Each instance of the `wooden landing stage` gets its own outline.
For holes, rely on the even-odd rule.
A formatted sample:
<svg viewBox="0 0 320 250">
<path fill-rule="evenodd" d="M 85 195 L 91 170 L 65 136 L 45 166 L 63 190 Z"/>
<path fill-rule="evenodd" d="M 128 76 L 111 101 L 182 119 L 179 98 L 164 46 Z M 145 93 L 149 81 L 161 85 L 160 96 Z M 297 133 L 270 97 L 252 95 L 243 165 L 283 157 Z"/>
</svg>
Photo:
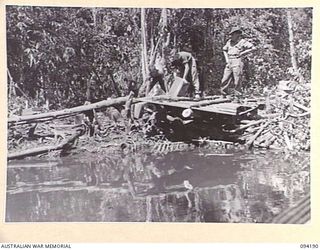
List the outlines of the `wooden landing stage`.
<svg viewBox="0 0 320 250">
<path fill-rule="evenodd" d="M 154 97 L 150 97 L 140 98 L 138 99 L 143 102 L 137 105 L 137 110 L 143 106 L 148 109 L 161 109 L 175 116 L 182 118 L 182 119 L 199 118 L 206 120 L 213 118 L 222 118 L 233 119 L 233 123 L 235 119 L 253 119 L 256 114 L 257 116 L 257 109 L 263 107 L 257 103 L 249 104 L 244 104 L 231 102 L 230 98 L 219 96 L 209 96 L 199 100 L 197 100 L 185 97 L 181 97 L 171 98 L 167 96 L 156 96 Z M 138 118 L 139 114 L 136 114 L 136 118 Z"/>
<path fill-rule="evenodd" d="M 155 96 L 151 97 L 138 98 L 140 103 L 136 103 L 133 108 L 133 114 L 134 118 L 140 118 L 147 113 L 151 114 L 156 112 L 155 121 L 155 125 L 162 128 L 164 132 L 170 140 L 177 141 L 191 140 L 194 138 L 205 137 L 217 140 L 237 140 L 238 134 L 229 133 L 238 128 L 243 120 L 251 120 L 258 119 L 257 111 L 265 106 L 256 102 L 247 102 L 246 104 L 233 102 L 230 97 L 216 96 L 210 96 L 197 100 L 193 98 L 183 97 Z"/>
</svg>

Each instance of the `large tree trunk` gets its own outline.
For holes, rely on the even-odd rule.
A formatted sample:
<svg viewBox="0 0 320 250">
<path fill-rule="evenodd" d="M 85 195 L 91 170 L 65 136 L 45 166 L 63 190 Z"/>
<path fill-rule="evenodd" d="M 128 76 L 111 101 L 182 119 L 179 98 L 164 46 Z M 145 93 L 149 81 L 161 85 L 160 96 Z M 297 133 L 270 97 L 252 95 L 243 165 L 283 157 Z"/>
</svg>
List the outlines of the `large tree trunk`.
<svg viewBox="0 0 320 250">
<path fill-rule="evenodd" d="M 289 40 L 290 50 L 291 62 L 293 69 L 295 73 L 299 78 L 299 82 L 301 83 L 305 82 L 304 81 L 303 77 L 299 71 L 296 59 L 296 56 L 294 44 L 293 24 L 292 21 L 292 19 L 291 12 L 288 8 L 287 13 L 287 20 L 288 24 Z"/>
<path fill-rule="evenodd" d="M 22 116 L 10 117 L 8 120 L 8 124 L 22 124 L 31 123 L 42 122 L 60 118 L 63 118 L 78 114 L 78 113 L 82 113 L 86 111 L 107 107 L 120 105 L 124 105 L 128 99 L 128 97 L 119 97 L 119 98 L 108 100 L 106 100 L 91 104 L 88 105 L 84 105 L 68 109 L 66 109 L 58 111 L 39 114 Z"/>
<path fill-rule="evenodd" d="M 141 96 L 145 89 L 147 92 L 147 88 L 146 87 L 148 83 L 149 70 L 148 67 L 147 48 L 147 41 L 146 26 L 145 13 L 145 9 L 143 8 L 141 8 L 141 64 L 142 72 L 143 82 L 139 90 L 139 96 L 140 94 Z M 145 92 L 144 94 L 146 95 L 147 93 Z"/>
</svg>

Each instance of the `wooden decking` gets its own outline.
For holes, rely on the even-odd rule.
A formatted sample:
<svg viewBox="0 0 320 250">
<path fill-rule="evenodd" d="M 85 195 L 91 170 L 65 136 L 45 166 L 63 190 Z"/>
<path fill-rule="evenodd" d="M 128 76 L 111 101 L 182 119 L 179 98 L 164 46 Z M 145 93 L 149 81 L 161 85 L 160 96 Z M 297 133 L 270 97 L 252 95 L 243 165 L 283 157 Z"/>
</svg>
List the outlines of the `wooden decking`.
<svg viewBox="0 0 320 250">
<path fill-rule="evenodd" d="M 196 112 L 206 112 L 214 114 L 221 114 L 229 116 L 235 116 L 245 114 L 248 112 L 254 112 L 258 109 L 259 105 L 255 104 L 250 105 L 246 104 L 237 103 L 231 102 L 230 98 L 226 98 L 219 96 L 214 96 L 206 97 L 205 99 L 197 100 L 185 98 L 177 99 L 170 99 L 165 96 L 157 96 L 155 97 L 150 97 L 140 98 L 140 102 L 141 101 L 151 104 L 164 106 L 168 108 L 190 109 Z"/>
</svg>

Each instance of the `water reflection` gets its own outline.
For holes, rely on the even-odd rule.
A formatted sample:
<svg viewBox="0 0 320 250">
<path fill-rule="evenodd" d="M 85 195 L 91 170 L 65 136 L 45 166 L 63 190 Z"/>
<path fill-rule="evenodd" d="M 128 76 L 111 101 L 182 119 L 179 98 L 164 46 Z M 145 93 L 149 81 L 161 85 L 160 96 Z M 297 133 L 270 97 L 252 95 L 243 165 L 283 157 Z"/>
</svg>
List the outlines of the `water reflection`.
<svg viewBox="0 0 320 250">
<path fill-rule="evenodd" d="M 58 161 L 49 162 L 42 160 L 24 162 L 20 161 L 15 161 L 8 164 L 6 221 L 154 221 L 177 222 L 267 222 L 288 207 L 293 205 L 302 197 L 309 193 L 309 155 L 292 156 L 287 159 L 280 153 L 256 151 L 250 152 L 231 152 L 227 150 L 218 155 L 204 149 L 197 149 L 187 152 L 175 152 L 164 154 L 146 154 L 130 152 L 124 144 L 119 153 L 107 155 L 101 154 L 84 154 L 80 156 L 71 156 L 62 158 Z"/>
</svg>

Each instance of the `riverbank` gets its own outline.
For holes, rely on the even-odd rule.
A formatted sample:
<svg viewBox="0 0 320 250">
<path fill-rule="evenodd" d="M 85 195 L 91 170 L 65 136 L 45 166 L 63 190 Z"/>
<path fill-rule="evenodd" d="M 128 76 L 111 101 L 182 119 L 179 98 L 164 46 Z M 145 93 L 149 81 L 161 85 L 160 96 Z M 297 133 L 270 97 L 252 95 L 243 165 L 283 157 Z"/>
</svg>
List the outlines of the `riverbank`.
<svg viewBox="0 0 320 250">
<path fill-rule="evenodd" d="M 151 152 L 162 152 L 181 151 L 200 146 L 211 146 L 213 150 L 228 148 L 240 149 L 254 147 L 268 149 L 275 149 L 289 152 L 310 151 L 310 90 L 305 86 L 295 85 L 295 92 L 288 93 L 281 89 L 266 90 L 265 96 L 254 97 L 248 94 L 243 96 L 229 96 L 233 102 L 248 105 L 248 103 L 259 102 L 264 108 L 258 111 L 254 120 L 243 120 L 231 127 L 221 127 L 219 131 L 223 133 L 215 137 L 209 135 L 204 137 L 193 133 L 193 137 L 185 141 L 171 141 L 167 138 L 168 130 L 164 131 L 156 117 L 159 111 L 153 110 L 149 111 L 139 119 L 129 119 L 115 107 L 110 107 L 100 112 L 95 112 L 94 120 L 90 122 L 85 114 L 35 123 L 16 124 L 12 122 L 8 126 L 8 143 L 9 159 L 28 157 L 34 155 L 40 157 L 51 157 L 73 153 L 80 153 L 85 151 L 94 152 L 109 152 L 121 150 L 124 145 L 129 147 L 131 151 L 145 150 Z M 33 107 L 28 109 L 21 108 L 26 104 L 21 97 L 9 103 L 9 113 L 12 117 L 34 113 L 46 113 L 46 108 Z M 177 130 L 180 134 L 192 132 L 193 127 L 188 124 L 184 127 L 184 123 L 180 118 L 168 123 L 172 134 L 176 133 L 175 128 L 177 122 L 182 121 Z"/>
</svg>

